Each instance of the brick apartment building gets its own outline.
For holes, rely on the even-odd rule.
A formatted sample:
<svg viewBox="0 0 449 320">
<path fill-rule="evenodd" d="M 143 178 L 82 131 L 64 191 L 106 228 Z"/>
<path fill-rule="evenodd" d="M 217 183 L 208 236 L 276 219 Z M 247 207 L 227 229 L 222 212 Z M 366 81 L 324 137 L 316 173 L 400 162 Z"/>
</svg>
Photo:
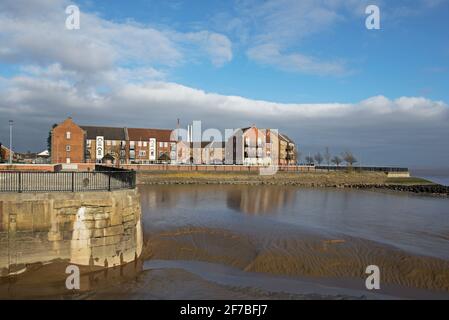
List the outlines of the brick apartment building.
<svg viewBox="0 0 449 320">
<path fill-rule="evenodd" d="M 81 126 L 82 130 L 86 133 L 86 144 L 85 161 L 83 162 L 94 163 L 98 160 L 102 160 L 106 156 L 114 162 L 126 163 L 127 158 L 127 139 L 126 128 L 105 127 L 89 126 Z M 97 154 L 99 149 L 101 154 Z"/>
<path fill-rule="evenodd" d="M 295 142 L 286 135 L 279 132 L 278 137 L 278 144 L 279 150 L 278 154 L 279 158 L 279 165 L 296 165 L 297 163 L 297 152 Z"/>
<path fill-rule="evenodd" d="M 176 142 L 171 140 L 171 134 L 172 130 L 156 129 L 143 129 L 120 127 L 79 126 L 70 118 L 68 118 L 52 130 L 51 155 L 52 163 L 86 163 L 109 162 L 113 164 L 167 162 L 176 156 Z"/>
<path fill-rule="evenodd" d="M 133 162 L 140 163 L 163 162 L 168 162 L 176 159 L 176 142 L 174 136 L 172 139 L 172 130 L 164 129 L 153 129 L 129 128 L 128 130 L 129 146 L 129 160 Z"/>
<path fill-rule="evenodd" d="M 225 149 L 227 164 L 256 165 L 295 165 L 297 162 L 297 156 L 296 147 L 293 141 L 285 135 L 268 129 L 261 129 L 254 126 L 236 130 L 232 136 L 228 140 Z"/>
<path fill-rule="evenodd" d="M 68 118 L 52 130 L 51 157 L 52 163 L 89 163 L 134 164 L 169 163 L 188 164 L 229 164 L 252 165 L 272 165 L 274 160 L 278 165 L 295 165 L 297 161 L 295 143 L 286 135 L 253 126 L 237 130 L 226 142 L 216 141 L 204 141 L 198 144 L 184 141 L 176 141 L 176 130 L 166 129 L 133 128 L 119 127 L 80 126 L 70 118 Z"/>
<path fill-rule="evenodd" d="M 10 153 L 11 151 L 5 146 L 0 142 L 0 163 L 4 162 L 8 162 L 9 161 Z M 15 159 L 15 155 L 13 151 L 13 156 Z"/>
<path fill-rule="evenodd" d="M 69 117 L 51 131 L 51 159 L 52 163 L 81 163 L 85 162 L 86 144 L 86 132 Z"/>
</svg>

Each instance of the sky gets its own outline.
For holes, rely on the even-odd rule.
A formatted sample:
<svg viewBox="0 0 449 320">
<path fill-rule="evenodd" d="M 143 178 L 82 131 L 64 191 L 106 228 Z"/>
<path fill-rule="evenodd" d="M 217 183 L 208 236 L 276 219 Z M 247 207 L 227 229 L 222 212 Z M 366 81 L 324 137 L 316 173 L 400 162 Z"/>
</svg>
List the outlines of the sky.
<svg viewBox="0 0 449 320">
<path fill-rule="evenodd" d="M 201 120 L 203 129 L 214 128 L 221 130 L 252 125 L 280 130 L 295 140 L 303 156 L 321 151 L 328 147 L 334 155 L 350 149 L 362 165 L 393 165 L 413 167 L 448 167 L 449 159 L 449 0 L 258 0 L 123 1 L 105 0 L 0 0 L 0 142 L 9 145 L 8 120 L 14 119 L 14 149 L 21 152 L 44 150 L 50 126 L 70 116 L 81 125 L 175 128 L 178 117 L 183 127 L 195 120 Z M 366 29 L 366 6 L 373 4 L 380 8 L 380 29 Z M 76 5 L 80 10 L 80 29 L 70 30 L 66 27 L 68 5 Z"/>
</svg>

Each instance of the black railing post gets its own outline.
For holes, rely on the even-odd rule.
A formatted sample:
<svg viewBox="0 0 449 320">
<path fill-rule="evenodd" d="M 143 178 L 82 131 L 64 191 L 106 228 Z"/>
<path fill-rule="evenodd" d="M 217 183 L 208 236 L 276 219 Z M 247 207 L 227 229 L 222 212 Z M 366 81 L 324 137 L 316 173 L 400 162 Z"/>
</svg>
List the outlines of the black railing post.
<svg viewBox="0 0 449 320">
<path fill-rule="evenodd" d="M 131 187 L 133 190 L 136 186 L 137 178 L 136 180 L 137 176 L 137 172 L 136 171 L 132 171 L 132 182 Z"/>
<path fill-rule="evenodd" d="M 21 193 L 22 193 L 22 175 L 20 171 L 18 174 L 18 192 Z"/>
<path fill-rule="evenodd" d="M 92 172 L 78 172 L 74 171 L 68 172 L 41 173 L 17 171 L 13 172 L 0 172 L 0 193 L 5 192 L 15 192 L 19 193 L 34 192 L 67 192 L 88 191 L 100 191 L 98 190 L 110 191 L 118 189 L 134 189 L 137 185 L 137 172 L 134 170 L 118 170 L 109 171 L 99 171 L 102 173 Z M 107 175 L 107 185 L 105 184 L 104 175 Z"/>
</svg>

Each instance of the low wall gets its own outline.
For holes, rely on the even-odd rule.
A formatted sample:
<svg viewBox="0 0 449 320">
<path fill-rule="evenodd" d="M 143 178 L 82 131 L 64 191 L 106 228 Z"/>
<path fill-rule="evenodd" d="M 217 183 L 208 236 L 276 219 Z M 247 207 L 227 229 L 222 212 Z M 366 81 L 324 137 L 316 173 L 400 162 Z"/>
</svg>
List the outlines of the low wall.
<svg viewBox="0 0 449 320">
<path fill-rule="evenodd" d="M 388 172 L 387 174 L 388 178 L 409 178 L 411 177 L 410 172 Z"/>
<path fill-rule="evenodd" d="M 57 169 L 59 165 L 51 164 L 0 164 L 0 171 L 33 171 L 48 172 L 52 172 L 57 171 Z"/>
<path fill-rule="evenodd" d="M 40 262 L 44 263 L 57 259 L 67 260 L 74 264 L 89 266 L 111 267 L 134 261 L 141 254 L 143 242 L 140 201 L 138 191 L 134 189 L 108 192 L 64 193 L 40 193 L 18 194 L 8 193 L 0 194 L 0 271 L 3 276 L 22 270 L 29 264 Z"/>
<path fill-rule="evenodd" d="M 140 171 L 184 171 L 189 172 L 193 171 L 206 172 L 259 172 L 260 168 L 264 168 L 257 166 L 231 165 L 191 165 L 147 164 L 128 164 L 124 165 L 120 165 L 120 168 L 131 170 Z M 278 166 L 277 169 L 282 172 L 315 172 L 315 166 Z"/>
</svg>

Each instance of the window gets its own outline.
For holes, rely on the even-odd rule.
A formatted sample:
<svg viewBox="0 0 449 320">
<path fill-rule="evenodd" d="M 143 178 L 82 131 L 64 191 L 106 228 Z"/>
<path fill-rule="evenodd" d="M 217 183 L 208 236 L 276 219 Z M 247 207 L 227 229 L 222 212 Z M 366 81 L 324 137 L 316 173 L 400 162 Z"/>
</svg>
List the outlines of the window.
<svg viewBox="0 0 449 320">
<path fill-rule="evenodd" d="M 66 139 L 69 140 L 71 139 L 71 132 L 69 131 L 67 132 L 66 133 Z"/>
<path fill-rule="evenodd" d="M 159 147 L 163 147 L 163 142 L 159 142 Z"/>
<path fill-rule="evenodd" d="M 122 146 L 126 146 L 126 141 L 122 141 L 121 144 L 122 142 Z"/>
<path fill-rule="evenodd" d="M 111 140 L 106 140 L 106 142 L 107 146 L 111 146 Z"/>
<path fill-rule="evenodd" d="M 66 158 L 66 163 L 69 164 L 71 163 L 71 159 L 70 158 Z"/>
<path fill-rule="evenodd" d="M 66 151 L 69 152 L 71 151 L 71 146 L 70 145 L 66 145 Z"/>
<path fill-rule="evenodd" d="M 168 146 L 168 142 L 164 142 L 164 147 L 167 148 Z"/>
<path fill-rule="evenodd" d="M 130 141 L 130 148 L 134 149 L 133 148 L 135 147 L 135 142 L 134 141 Z"/>
<path fill-rule="evenodd" d="M 116 146 L 116 141 L 114 139 L 112 142 L 112 146 Z"/>
<path fill-rule="evenodd" d="M 143 143 L 143 147 L 147 147 L 147 142 L 145 140 Z"/>
<path fill-rule="evenodd" d="M 138 143 L 138 147 L 142 147 L 142 141 L 139 141 Z"/>
<path fill-rule="evenodd" d="M 140 150 L 139 153 L 139 157 L 145 157 L 146 155 L 146 151 L 144 150 Z"/>
<path fill-rule="evenodd" d="M 91 146 L 92 140 L 87 140 L 87 147 L 90 148 Z"/>
<path fill-rule="evenodd" d="M 257 140 L 258 146 L 261 146 L 262 144 L 262 138 L 259 137 Z"/>
</svg>

